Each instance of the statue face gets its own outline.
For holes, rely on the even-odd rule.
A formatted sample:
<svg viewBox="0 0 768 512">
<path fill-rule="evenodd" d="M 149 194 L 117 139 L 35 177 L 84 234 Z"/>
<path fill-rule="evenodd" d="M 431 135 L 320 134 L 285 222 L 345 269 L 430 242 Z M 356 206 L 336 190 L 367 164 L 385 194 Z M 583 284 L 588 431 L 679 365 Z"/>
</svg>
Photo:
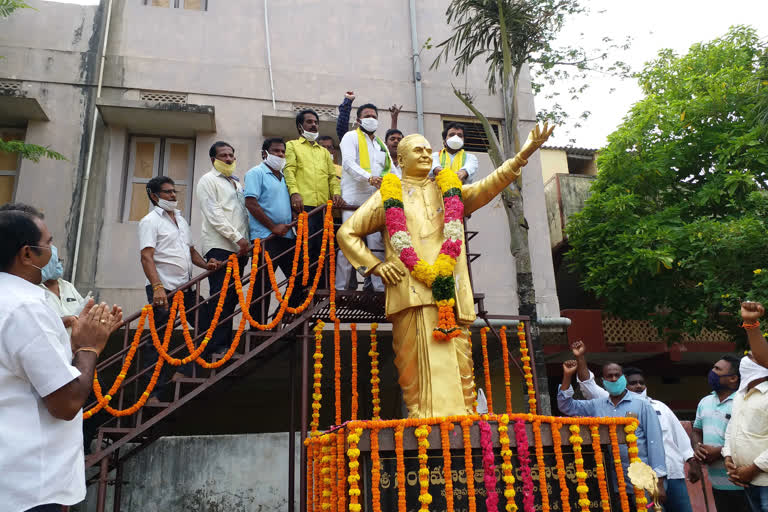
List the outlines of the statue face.
<svg viewBox="0 0 768 512">
<path fill-rule="evenodd" d="M 417 177 L 426 177 L 430 171 L 432 166 L 432 150 L 428 141 L 422 136 L 418 134 L 414 134 L 406 137 L 398 144 L 398 163 L 402 170 L 404 176 Z"/>
</svg>

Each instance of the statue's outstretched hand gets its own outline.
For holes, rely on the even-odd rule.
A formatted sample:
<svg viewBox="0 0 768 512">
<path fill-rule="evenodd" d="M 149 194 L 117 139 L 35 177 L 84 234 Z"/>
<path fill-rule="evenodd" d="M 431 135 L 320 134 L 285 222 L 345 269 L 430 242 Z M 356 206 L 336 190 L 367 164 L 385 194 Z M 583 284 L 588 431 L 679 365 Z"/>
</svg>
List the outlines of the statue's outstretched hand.
<svg viewBox="0 0 768 512">
<path fill-rule="evenodd" d="M 518 155 L 527 161 L 531 155 L 545 143 L 554 131 L 555 126 L 550 127 L 546 121 L 542 127 L 536 126 L 530 133 L 526 142 Z"/>
<path fill-rule="evenodd" d="M 400 282 L 405 275 L 405 271 L 395 262 L 387 261 L 376 266 L 372 271 L 373 274 L 380 277 L 385 285 L 394 285 Z"/>
</svg>

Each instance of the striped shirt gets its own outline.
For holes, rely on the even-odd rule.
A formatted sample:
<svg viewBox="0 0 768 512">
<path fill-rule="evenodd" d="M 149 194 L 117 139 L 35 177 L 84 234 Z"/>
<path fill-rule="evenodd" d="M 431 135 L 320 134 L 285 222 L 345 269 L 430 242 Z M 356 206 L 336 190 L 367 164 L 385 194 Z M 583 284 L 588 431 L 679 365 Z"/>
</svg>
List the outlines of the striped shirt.
<svg viewBox="0 0 768 512">
<path fill-rule="evenodd" d="M 724 446 L 726 429 L 731 416 L 735 392 L 721 402 L 714 391 L 699 402 L 693 427 L 703 431 L 703 443 L 707 445 Z M 723 458 L 708 465 L 708 471 L 712 487 L 719 490 L 741 490 L 742 488 L 731 483 L 728 479 Z"/>
</svg>

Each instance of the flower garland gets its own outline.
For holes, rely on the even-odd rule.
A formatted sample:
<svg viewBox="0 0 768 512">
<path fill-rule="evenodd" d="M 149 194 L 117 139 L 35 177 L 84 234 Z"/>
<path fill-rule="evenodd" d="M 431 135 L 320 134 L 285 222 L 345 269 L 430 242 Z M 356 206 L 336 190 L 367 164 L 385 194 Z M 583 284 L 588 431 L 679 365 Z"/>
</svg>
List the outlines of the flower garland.
<svg viewBox="0 0 768 512">
<path fill-rule="evenodd" d="M 525 423 L 523 419 L 518 419 L 515 423 L 514 427 L 517 445 L 518 459 L 520 464 L 521 476 L 523 484 L 523 499 L 525 512 L 535 512 L 533 488 L 534 488 L 530 466 L 529 449 L 529 445 Z"/>
<path fill-rule="evenodd" d="M 355 323 L 350 324 L 351 336 L 351 368 L 352 372 L 351 379 L 351 392 L 352 396 L 351 411 L 351 420 L 356 420 L 357 418 L 359 402 L 358 387 L 357 389 L 358 381 L 358 371 L 357 352 L 358 344 L 357 327 Z"/>
<path fill-rule="evenodd" d="M 626 484 L 621 460 L 620 451 L 616 429 L 616 425 L 610 425 L 609 432 L 614 460 L 614 465 L 617 478 L 617 484 L 620 497 L 621 507 L 622 511 L 629 510 L 629 503 L 626 488 Z"/>
<path fill-rule="evenodd" d="M 441 444 L 443 457 L 443 475 L 445 482 L 445 486 L 446 512 L 454 512 L 454 495 L 451 465 L 451 457 L 449 433 L 453 431 L 454 425 L 450 422 L 447 421 L 440 423 Z"/>
<path fill-rule="evenodd" d="M 341 405 L 342 401 L 341 394 L 341 366 L 340 343 L 340 328 L 339 321 L 337 318 L 334 322 L 334 381 L 335 403 L 335 425 L 341 425 L 342 421 L 342 416 Z M 352 419 L 356 419 L 353 415 Z"/>
<path fill-rule="evenodd" d="M 314 444 L 310 443 L 310 438 L 307 438 L 303 441 L 306 448 L 306 456 L 307 460 L 306 469 L 307 493 L 306 500 L 307 500 L 306 507 L 306 511 L 314 511 L 313 499 L 314 495 L 314 485 L 315 481 L 314 474 Z"/>
<path fill-rule="evenodd" d="M 476 512 L 476 504 L 474 480 L 474 473 L 472 457 L 472 451 L 470 439 L 470 430 L 472 423 L 472 419 L 465 419 L 461 421 L 464 446 L 465 469 L 467 489 L 469 508 L 469 512 Z"/>
<path fill-rule="evenodd" d="M 332 486 L 331 465 L 332 458 L 330 444 L 330 435 L 326 434 L 321 436 L 322 447 L 321 451 L 322 455 L 321 460 L 321 469 L 322 489 L 321 508 L 323 511 L 327 511 L 331 509 L 332 495 L 333 494 L 331 490 Z"/>
<path fill-rule="evenodd" d="M 337 466 L 336 462 L 339 458 L 336 450 L 337 446 L 336 437 L 337 439 L 337 434 L 332 432 L 329 436 L 329 445 L 330 453 L 329 468 L 330 470 L 328 486 L 331 492 L 329 508 L 332 512 L 338 512 L 337 507 L 338 498 L 337 493 L 338 486 L 337 485 L 338 478 L 337 473 Z"/>
<path fill-rule="evenodd" d="M 344 445 L 346 437 L 345 436 L 345 431 L 343 428 L 338 431 L 336 439 L 337 445 L 337 490 L 336 494 L 338 502 L 337 507 L 337 512 L 343 512 L 346 508 L 346 479 L 345 468 Z"/>
<path fill-rule="evenodd" d="M 429 447 L 429 442 L 427 438 L 432 428 L 427 425 L 423 425 L 416 428 L 414 433 L 418 441 L 419 478 L 420 488 L 420 494 L 418 499 L 421 504 L 420 510 L 427 512 L 432 501 L 432 497 L 429 493 L 429 470 L 427 464 L 428 459 L 427 450 Z"/>
<path fill-rule="evenodd" d="M 630 464 L 634 462 L 640 462 L 641 460 L 638 456 L 637 437 L 634 433 L 637 428 L 638 423 L 636 422 L 623 426 L 626 434 L 626 442 L 628 446 L 628 455 Z M 634 486 L 636 506 L 638 510 L 645 510 L 646 506 L 648 502 L 643 489 Z"/>
<path fill-rule="evenodd" d="M 404 425 L 400 424 L 395 429 L 394 437 L 395 441 L 396 461 L 396 479 L 398 491 L 398 512 L 407 512 L 406 501 L 406 484 L 404 460 L 404 452 L 403 443 Z"/>
<path fill-rule="evenodd" d="M 507 414 L 512 414 L 511 382 L 509 364 L 509 356 L 506 333 L 506 326 L 502 326 L 500 329 L 500 338 L 502 350 L 502 356 L 504 377 L 506 406 Z M 536 411 L 530 411 L 533 413 Z"/>
<path fill-rule="evenodd" d="M 315 361 L 314 366 L 314 387 L 312 409 L 312 420 L 310 424 L 312 435 L 317 435 L 318 431 L 322 396 L 321 391 L 322 367 L 322 361 L 323 357 L 322 350 L 322 330 L 325 324 L 319 320 L 314 328 L 315 336 L 315 352 L 313 356 Z"/>
<path fill-rule="evenodd" d="M 556 457 L 556 461 L 561 497 L 561 504 L 563 512 L 570 512 L 569 495 L 569 491 L 567 486 L 565 466 L 563 461 L 561 435 L 560 432 L 562 425 L 558 423 L 552 423 L 551 428 L 553 442 L 553 446 Z"/>
<path fill-rule="evenodd" d="M 485 503 L 487 512 L 498 512 L 498 504 L 499 500 L 496 488 L 496 483 L 494 457 L 492 441 L 491 428 L 487 421 L 480 421 L 478 424 L 480 431 L 480 440 L 482 451 L 484 474 L 483 478 L 486 491 Z"/>
<path fill-rule="evenodd" d="M 418 256 L 414 248 L 408 231 L 403 201 L 401 180 L 393 173 L 387 174 L 383 179 L 380 189 L 385 210 L 386 224 L 392 245 L 402 262 L 415 278 L 431 288 L 439 311 L 438 325 L 433 331 L 433 336 L 439 340 L 447 340 L 460 335 L 461 331 L 456 322 L 454 313 L 455 301 L 455 284 L 453 274 L 457 259 L 461 253 L 464 236 L 463 224 L 464 206 L 462 199 L 462 184 L 455 173 L 449 171 L 437 173 L 436 181 L 442 192 L 445 210 L 444 215 L 444 241 L 434 264 L 430 265 Z"/>
<path fill-rule="evenodd" d="M 487 407 L 488 413 L 493 413 L 493 403 L 489 362 L 487 343 L 487 333 L 489 329 L 487 326 L 480 329 L 481 339 L 481 345 L 483 357 L 483 365 L 485 377 Z"/>
<path fill-rule="evenodd" d="M 501 449 L 500 451 L 502 458 L 502 476 L 505 486 L 504 496 L 506 500 L 506 504 L 505 508 L 506 512 L 516 512 L 518 508 L 515 502 L 515 497 L 516 493 L 514 488 L 515 478 L 513 474 L 513 466 L 511 462 L 512 452 L 510 448 L 510 438 L 508 432 L 509 415 L 504 414 L 499 417 L 498 422 L 499 441 Z"/>
<path fill-rule="evenodd" d="M 606 481 L 604 462 L 602 450 L 600 443 L 599 425 L 590 425 L 590 432 L 592 440 L 592 446 L 594 454 L 596 470 L 601 499 L 601 507 L 604 512 L 610 512 L 610 499 Z"/>
<path fill-rule="evenodd" d="M 371 386 L 372 404 L 373 408 L 372 413 L 372 420 L 380 420 L 380 410 L 381 410 L 379 394 L 380 392 L 379 388 L 380 380 L 379 376 L 378 359 L 379 354 L 377 350 L 377 336 L 376 332 L 378 327 L 377 323 L 371 324 L 370 341 L 370 349 L 368 354 L 371 359 L 371 380 L 370 378 Z"/>
<path fill-rule="evenodd" d="M 529 399 L 529 410 L 531 414 L 536 414 L 537 408 L 536 392 L 533 383 L 532 373 L 530 363 L 531 359 L 529 355 L 529 351 L 527 347 L 526 337 L 524 327 L 524 322 L 519 322 L 518 327 L 518 337 L 520 344 L 521 360 L 523 363 L 523 368 Z"/>
<path fill-rule="evenodd" d="M 372 467 L 371 473 L 372 477 L 371 488 L 373 512 L 381 512 L 380 493 L 380 483 L 381 473 L 379 447 L 379 430 L 374 428 L 370 432 L 371 465 Z"/>
<path fill-rule="evenodd" d="M 575 460 L 574 461 L 576 467 L 577 487 L 577 492 L 579 495 L 578 503 L 582 512 L 589 512 L 591 503 L 588 497 L 588 487 L 586 483 L 587 474 L 584 470 L 584 461 L 582 453 L 582 447 L 583 439 L 580 435 L 580 429 L 579 425 L 570 425 L 569 429 L 571 433 L 569 440 L 573 448 Z"/>
<path fill-rule="evenodd" d="M 358 483 L 360 479 L 358 458 L 360 454 L 360 450 L 357 447 L 363 428 L 356 428 L 351 430 L 347 437 L 348 445 L 347 455 L 349 458 L 349 476 L 346 478 L 350 486 L 348 493 L 350 497 L 349 508 L 349 512 L 361 512 L 361 506 L 359 502 L 359 498 L 361 493 Z"/>
<path fill-rule="evenodd" d="M 536 420 L 533 424 L 534 439 L 538 470 L 539 486 L 542 502 L 542 512 L 550 512 L 549 496 L 548 491 L 546 477 L 546 468 L 543 451 L 543 447 L 541 433 L 541 420 Z"/>
<path fill-rule="evenodd" d="M 304 211 L 305 217 L 305 221 L 303 225 L 302 248 L 304 256 L 303 260 L 302 277 L 302 286 L 307 286 L 309 277 L 309 250 L 308 243 L 309 237 L 308 226 L 308 222 L 306 217 L 307 213 Z M 331 209 L 329 206 L 326 210 L 326 216 Z M 318 269 L 322 269 L 322 265 L 318 265 Z"/>
</svg>

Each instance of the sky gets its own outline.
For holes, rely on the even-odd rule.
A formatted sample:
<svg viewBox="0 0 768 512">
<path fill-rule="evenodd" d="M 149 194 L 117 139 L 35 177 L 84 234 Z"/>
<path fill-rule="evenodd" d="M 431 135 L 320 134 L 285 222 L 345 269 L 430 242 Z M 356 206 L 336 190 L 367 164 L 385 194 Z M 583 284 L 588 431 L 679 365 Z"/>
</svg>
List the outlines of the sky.
<svg viewBox="0 0 768 512">
<path fill-rule="evenodd" d="M 644 63 L 652 60 L 661 48 L 671 48 L 679 54 L 686 53 L 689 47 L 696 42 L 709 41 L 725 34 L 731 25 L 752 25 L 762 38 L 768 42 L 768 0 L 730 0 L 726 2 L 709 0 L 644 0 L 640 2 L 629 2 L 625 0 L 583 0 L 593 13 L 589 16 L 577 18 L 568 23 L 558 39 L 561 44 L 581 44 L 586 48 L 599 47 L 601 37 L 607 36 L 621 42 L 627 35 L 633 38 L 632 48 L 624 53 L 616 53 L 614 58 L 628 62 L 634 71 L 642 69 Z M 549 145 L 568 145 L 571 138 L 575 139 L 574 146 L 598 149 L 606 144 L 606 137 L 619 126 L 632 105 L 643 97 L 634 79 L 622 80 L 596 76 L 591 86 L 576 104 L 566 104 L 568 112 L 580 113 L 586 109 L 593 113 L 580 129 L 570 126 L 556 131 Z M 546 105 L 546 99 L 536 98 L 537 107 Z M 611 88 L 617 89 L 614 93 L 609 92 Z"/>
<path fill-rule="evenodd" d="M 565 45 L 580 44 L 588 49 L 600 47 L 602 37 L 607 36 L 617 41 L 623 41 L 627 35 L 634 39 L 629 51 L 616 53 L 612 57 L 628 62 L 634 71 L 641 69 L 644 63 L 653 59 L 661 48 L 669 48 L 684 54 L 692 44 L 713 39 L 722 35 L 733 25 L 752 25 L 768 42 L 768 0 L 643 0 L 639 2 L 624 0 L 581 0 L 590 9 L 592 14 L 572 19 L 561 33 L 558 42 Z M 596 75 L 589 90 L 575 103 L 562 102 L 568 111 L 577 115 L 586 110 L 593 114 L 580 128 L 573 128 L 574 121 L 557 130 L 550 141 L 550 145 L 568 145 L 571 138 L 575 139 L 574 146 L 598 149 L 606 144 L 606 137 L 617 128 L 633 103 L 641 99 L 641 92 L 633 79 L 622 80 Z M 98 4 L 100 0 L 56 0 L 61 2 L 91 5 Z M 540 96 L 536 101 L 539 107 L 546 106 L 546 100 Z M 564 85 L 561 98 L 567 97 Z"/>
</svg>

